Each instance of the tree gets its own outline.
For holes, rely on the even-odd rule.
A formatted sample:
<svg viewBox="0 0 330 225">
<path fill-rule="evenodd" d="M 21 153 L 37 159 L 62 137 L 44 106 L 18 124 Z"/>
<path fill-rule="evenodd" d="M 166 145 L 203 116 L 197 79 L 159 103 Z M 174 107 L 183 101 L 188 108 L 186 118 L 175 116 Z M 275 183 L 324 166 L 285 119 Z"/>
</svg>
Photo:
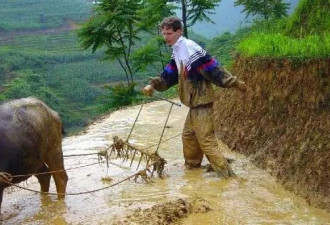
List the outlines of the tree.
<svg viewBox="0 0 330 225">
<path fill-rule="evenodd" d="M 184 36 L 188 38 L 188 28 L 195 24 L 198 21 L 205 21 L 209 22 L 214 23 L 208 16 L 207 14 L 214 14 L 213 9 L 222 1 L 220 0 L 171 0 L 167 2 L 172 2 L 177 3 L 181 6 L 182 20 L 184 27 Z"/>
<path fill-rule="evenodd" d="M 175 14 L 175 10 L 180 9 L 181 11 L 181 17 L 184 27 L 184 36 L 188 38 L 188 28 L 195 24 L 198 21 L 207 21 L 213 23 L 213 22 L 208 16 L 208 14 L 214 14 L 213 10 L 218 4 L 222 0 L 149 0 L 145 2 L 144 8 L 141 12 L 145 17 L 143 21 L 144 27 L 149 27 L 157 26 L 162 19 L 167 16 L 173 15 Z"/>
<path fill-rule="evenodd" d="M 148 41 L 149 42 L 137 50 L 136 49 L 132 55 L 133 64 L 136 71 L 146 71 L 147 69 L 151 69 L 157 73 L 161 72 L 164 67 L 168 61 L 171 55 L 162 37 L 158 35 Z"/>
<path fill-rule="evenodd" d="M 141 19 L 141 24 L 140 22 L 139 26 L 146 31 L 151 32 L 155 30 L 159 35 L 159 26 L 158 28 L 159 23 L 163 18 L 174 14 L 173 10 L 177 8 L 177 7 L 170 5 L 167 4 L 168 0 L 147 0 L 149 1 L 144 1 L 144 7 L 139 10 L 138 14 Z"/>
<path fill-rule="evenodd" d="M 133 77 L 134 73 L 132 69 L 130 57 L 132 52 L 132 48 L 135 43 L 135 41 L 139 39 L 137 35 L 140 29 L 137 25 L 140 21 L 137 15 L 138 10 L 143 7 L 143 1 L 137 0 L 102 0 L 95 8 L 94 14 L 78 29 L 78 36 L 84 49 L 92 48 L 93 53 L 98 49 L 103 49 L 107 60 L 108 59 L 117 59 L 125 73 L 128 85 L 134 82 Z"/>
<path fill-rule="evenodd" d="M 164 40 L 160 35 L 159 24 L 162 19 L 169 16 L 173 15 L 173 10 L 177 8 L 177 7 L 167 4 L 168 0 L 149 0 L 144 2 L 144 7 L 138 11 L 138 13 L 141 22 L 138 25 L 145 31 L 154 35 L 157 34 L 157 36 L 148 40 L 148 42 L 141 47 L 135 50 L 132 56 L 133 64 L 136 71 L 145 71 L 150 68 L 149 65 L 158 72 L 160 72 L 168 61 L 169 55 L 169 51 Z"/>
<path fill-rule="evenodd" d="M 260 16 L 264 19 L 267 20 L 271 18 L 280 18 L 287 15 L 287 11 L 289 7 L 289 3 L 284 3 L 283 0 L 236 0 L 235 2 L 235 6 L 242 5 L 244 6 L 244 10 L 241 12 L 245 12 L 247 18 L 249 15 L 256 16 L 254 15 Z"/>
</svg>

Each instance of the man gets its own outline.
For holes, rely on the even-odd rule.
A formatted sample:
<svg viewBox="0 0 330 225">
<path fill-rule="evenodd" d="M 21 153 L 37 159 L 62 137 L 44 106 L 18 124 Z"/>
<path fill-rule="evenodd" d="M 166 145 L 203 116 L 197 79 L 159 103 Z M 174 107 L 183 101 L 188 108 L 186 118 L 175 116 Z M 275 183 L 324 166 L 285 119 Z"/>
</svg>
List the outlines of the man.
<svg viewBox="0 0 330 225">
<path fill-rule="evenodd" d="M 235 175 L 224 156 L 221 153 L 214 133 L 213 114 L 213 104 L 215 97 L 213 92 L 212 83 L 218 86 L 225 88 L 235 87 L 242 91 L 246 90 L 245 83 L 239 80 L 219 65 L 217 61 L 213 58 L 203 49 L 193 41 L 182 36 L 182 22 L 176 17 L 167 17 L 162 22 L 160 26 L 163 36 L 167 44 L 172 47 L 173 51 L 171 60 L 158 77 L 152 79 L 148 85 L 143 88 L 144 95 L 152 96 L 154 90 L 163 91 L 178 83 L 178 90 L 180 99 L 183 104 L 190 108 L 185 123 L 182 136 L 185 164 L 187 168 L 200 168 L 204 153 L 210 163 L 211 167 L 217 172 L 220 177 L 227 178 Z"/>
</svg>

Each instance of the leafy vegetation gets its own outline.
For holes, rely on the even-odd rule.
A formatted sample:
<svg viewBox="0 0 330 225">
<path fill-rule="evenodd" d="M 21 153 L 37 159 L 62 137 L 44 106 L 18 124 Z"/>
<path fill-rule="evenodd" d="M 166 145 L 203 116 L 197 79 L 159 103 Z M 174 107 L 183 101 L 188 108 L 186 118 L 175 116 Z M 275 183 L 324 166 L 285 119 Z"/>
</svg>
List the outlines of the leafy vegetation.
<svg viewBox="0 0 330 225">
<path fill-rule="evenodd" d="M 330 2 L 327 0 L 317 0 L 313 1 L 305 0 L 300 0 L 295 12 L 287 22 L 285 30 L 285 34 L 295 37 L 304 37 L 310 35 L 329 35 L 330 23 Z"/>
<path fill-rule="evenodd" d="M 251 15 L 254 16 L 259 16 L 264 19 L 267 20 L 273 18 L 279 18 L 283 17 L 287 15 L 287 11 L 289 7 L 288 3 L 283 2 L 283 0 L 236 0 L 234 5 L 243 5 L 244 7 L 243 12 L 245 12 L 247 17 Z"/>
<path fill-rule="evenodd" d="M 122 81 L 123 73 L 120 67 L 116 62 L 105 61 L 100 61 L 101 54 L 91 54 L 83 51 L 79 47 L 75 33 L 64 32 L 51 35 L 19 35 L 10 42 L 4 42 L 0 49 L 0 102 L 8 99 L 12 99 L 30 96 L 34 96 L 43 100 L 54 109 L 59 112 L 66 128 L 73 127 L 84 126 L 91 120 L 101 113 L 102 104 L 98 102 L 98 98 L 105 93 L 103 86 L 105 84 L 111 85 L 116 83 Z"/>
<path fill-rule="evenodd" d="M 205 21 L 213 23 L 215 23 L 210 19 L 211 18 L 207 15 L 214 14 L 214 10 L 217 5 L 222 1 L 220 0 L 201 0 L 197 1 L 191 0 L 184 1 L 180 0 L 171 0 L 166 2 L 173 2 L 179 5 L 179 9 L 181 9 L 181 16 L 184 27 L 183 34 L 184 32 L 184 36 L 188 38 L 188 28 L 192 26 L 198 21 Z"/>
<path fill-rule="evenodd" d="M 330 58 L 330 42 L 329 21 L 330 13 L 328 9 L 330 5 L 329 1 L 320 0 L 316 0 L 312 3 L 308 0 L 301 0 L 294 14 L 287 18 L 282 19 L 256 23 L 252 29 L 251 35 L 240 43 L 238 47 L 239 52 L 247 56 L 259 56 L 263 57 L 288 58 L 292 57 L 304 59 L 315 58 Z"/>
<path fill-rule="evenodd" d="M 207 45 L 207 49 L 212 55 L 213 56 L 219 60 L 222 65 L 230 67 L 231 64 L 235 57 L 236 46 L 240 43 L 240 41 L 244 38 L 249 34 L 250 30 L 249 28 L 240 28 L 236 33 L 232 34 L 228 32 L 226 32 L 221 35 L 216 37 L 210 41 Z"/>
<path fill-rule="evenodd" d="M 134 72 L 131 65 L 131 58 L 132 48 L 134 44 L 138 39 L 139 27 L 136 26 L 140 19 L 137 15 L 137 11 L 142 7 L 141 1 L 137 0 L 128 1 L 124 0 L 104 0 L 95 7 L 95 12 L 78 30 L 78 35 L 80 38 L 82 46 L 86 49 L 92 48 L 93 53 L 98 49 L 103 49 L 106 58 L 118 61 L 125 73 L 128 85 L 134 82 L 133 76 Z"/>
<path fill-rule="evenodd" d="M 130 105 L 137 102 L 141 101 L 145 98 L 144 97 L 141 93 L 135 90 L 135 83 L 130 83 L 130 84 L 126 86 L 122 83 L 120 83 L 110 87 L 112 86 L 106 86 L 107 92 L 105 95 L 101 96 L 102 107 L 101 111 L 104 112 L 108 112 L 106 111 L 117 109 L 124 106 Z"/>
<path fill-rule="evenodd" d="M 59 0 L 55 1 L 43 0 L 2 0 L 0 3 L 0 31 L 7 31 L 21 29 L 43 29 L 48 28 L 59 27 L 66 23 L 68 19 L 69 20 L 77 21 L 81 21 L 89 15 L 92 3 L 87 1 L 75 0 Z"/>
</svg>

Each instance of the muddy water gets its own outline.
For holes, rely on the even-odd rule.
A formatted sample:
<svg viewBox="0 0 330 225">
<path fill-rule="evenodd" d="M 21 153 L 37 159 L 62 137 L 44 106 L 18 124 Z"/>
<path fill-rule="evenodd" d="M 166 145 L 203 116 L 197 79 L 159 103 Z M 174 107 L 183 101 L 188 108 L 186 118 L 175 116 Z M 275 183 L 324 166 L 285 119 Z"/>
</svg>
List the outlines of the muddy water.
<svg viewBox="0 0 330 225">
<path fill-rule="evenodd" d="M 110 224 L 115 220 L 139 208 L 150 207 L 155 204 L 183 197 L 199 197 L 207 200 L 210 204 L 212 211 L 202 214 L 191 214 L 181 222 L 185 224 L 330 224 L 330 215 L 323 210 L 312 208 L 302 199 L 287 191 L 270 176 L 265 172 L 253 166 L 246 157 L 230 151 L 224 144 L 221 148 L 226 156 L 235 160 L 232 165 L 239 178 L 227 180 L 221 180 L 213 173 L 207 173 L 202 169 L 187 171 L 183 169 L 183 162 L 181 138 L 179 136 L 160 145 L 159 154 L 167 160 L 165 171 L 168 176 L 164 179 L 155 179 L 153 183 L 146 184 L 140 180 L 136 183 L 132 181 L 127 181 L 114 187 L 90 194 L 76 195 L 70 195 L 63 201 L 56 200 L 56 195 L 44 196 L 16 188 L 7 189 L 4 194 L 4 199 L 2 208 L 3 218 L 2 224 L 54 224 L 58 225 L 73 224 Z M 80 135 L 65 138 L 63 142 L 64 155 L 95 153 L 108 147 L 112 142 L 112 138 L 115 134 L 126 140 L 140 107 L 135 106 L 129 108 L 116 111 L 91 125 Z M 130 175 L 136 173 L 138 160 L 135 160 L 132 167 L 121 159 L 113 160 L 108 169 L 105 164 L 97 164 L 98 160 L 96 155 L 74 157 L 65 157 L 65 165 L 68 170 L 69 179 L 67 193 L 78 193 L 105 187 Z M 145 105 L 130 138 L 130 142 L 142 148 L 158 143 L 170 106 L 168 102 L 153 102 Z M 187 108 L 174 106 L 163 139 L 167 139 L 181 133 L 185 117 L 187 112 Z M 39 186 L 35 177 L 20 185 L 38 190 Z M 107 177 L 114 179 L 110 182 L 101 179 Z M 54 184 L 52 180 L 51 191 L 55 192 Z M 156 145 L 148 150 L 155 151 Z"/>
</svg>

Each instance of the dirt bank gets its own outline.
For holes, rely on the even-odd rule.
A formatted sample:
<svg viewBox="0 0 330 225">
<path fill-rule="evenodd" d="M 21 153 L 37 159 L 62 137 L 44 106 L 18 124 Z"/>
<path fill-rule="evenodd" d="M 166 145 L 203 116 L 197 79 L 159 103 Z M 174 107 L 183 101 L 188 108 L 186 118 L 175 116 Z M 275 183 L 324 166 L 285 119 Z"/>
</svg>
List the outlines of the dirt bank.
<svg viewBox="0 0 330 225">
<path fill-rule="evenodd" d="M 330 94 L 329 80 L 330 60 L 312 60 L 303 63 L 291 60 L 275 60 L 255 58 L 243 58 L 239 57 L 233 66 L 232 73 L 245 80 L 250 90 L 245 94 L 229 90 L 219 90 L 219 96 L 215 106 L 217 130 L 219 137 L 233 149 L 251 157 L 253 162 L 262 168 L 267 170 L 281 181 L 285 187 L 304 197 L 310 204 L 330 211 L 330 157 L 329 142 L 330 118 L 329 107 Z"/>
</svg>

